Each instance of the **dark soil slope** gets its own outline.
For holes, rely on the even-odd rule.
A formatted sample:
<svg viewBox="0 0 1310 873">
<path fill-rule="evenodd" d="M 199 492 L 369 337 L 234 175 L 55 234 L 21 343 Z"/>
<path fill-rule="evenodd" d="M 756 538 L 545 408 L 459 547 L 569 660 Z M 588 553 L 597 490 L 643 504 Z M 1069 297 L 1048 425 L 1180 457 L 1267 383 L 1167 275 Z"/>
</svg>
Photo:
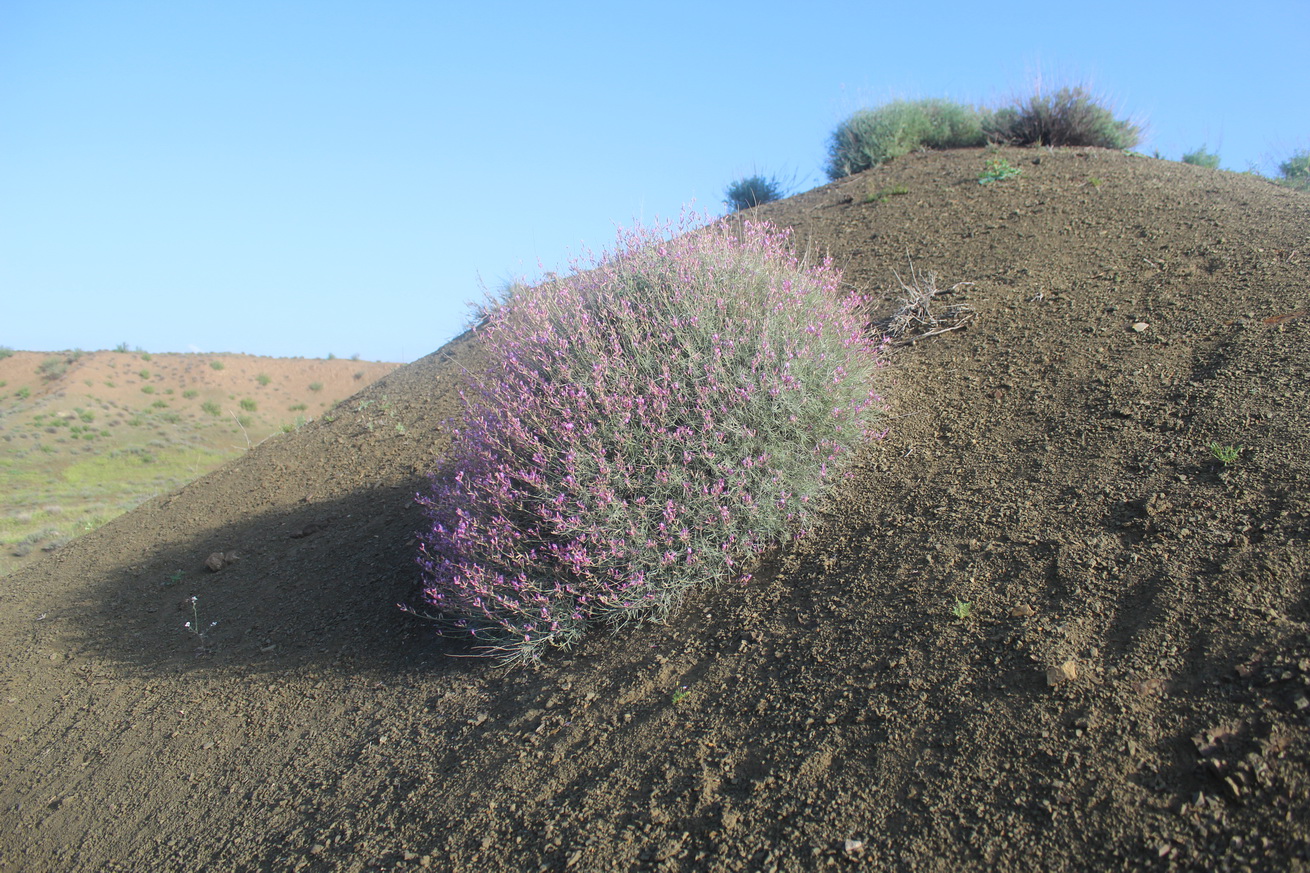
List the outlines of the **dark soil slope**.
<svg viewBox="0 0 1310 873">
<path fill-rule="evenodd" d="M 595 634 L 570 655 L 510 673 L 442 641 L 393 606 L 415 583 L 411 534 L 422 521 L 410 498 L 442 447 L 464 368 L 478 366 L 474 337 L 393 373 L 306 429 L 272 439 L 214 474 L 125 516 L 0 582 L 0 870 L 812 870 L 1310 869 L 1310 198 L 1255 178 L 1100 150 L 1005 150 L 1022 177 L 981 186 L 982 151 L 917 155 L 758 210 L 841 263 L 853 288 L 878 295 L 909 267 L 932 272 L 977 314 L 968 327 L 893 350 L 883 374 L 891 432 L 867 448 L 816 533 L 767 557 L 754 580 L 693 596 L 669 626 Z M 1242 448 L 1224 467 L 1209 444 Z M 216 551 L 235 559 L 212 573 L 203 564 Z"/>
</svg>

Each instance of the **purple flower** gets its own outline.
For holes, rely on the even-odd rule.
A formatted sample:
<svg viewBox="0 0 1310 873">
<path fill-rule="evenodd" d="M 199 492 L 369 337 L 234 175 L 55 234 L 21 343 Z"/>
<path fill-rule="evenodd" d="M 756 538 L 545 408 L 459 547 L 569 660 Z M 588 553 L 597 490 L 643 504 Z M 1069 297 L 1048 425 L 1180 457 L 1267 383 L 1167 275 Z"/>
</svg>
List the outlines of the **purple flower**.
<svg viewBox="0 0 1310 873">
<path fill-rule="evenodd" d="M 594 622 L 666 616 L 689 587 L 729 578 L 768 542 L 796 533 L 809 518 L 808 505 L 864 438 L 878 407 L 870 386 L 877 367 L 877 348 L 863 336 L 854 301 L 838 293 L 839 275 L 830 262 L 804 267 L 788 249 L 787 233 L 760 223 L 624 232 L 610 255 L 489 308 L 478 336 L 489 364 L 462 395 L 465 407 L 455 440 L 420 500 L 431 523 L 419 536 L 418 561 L 424 577 L 424 606 L 446 628 L 469 634 L 512 660 L 536 658 L 548 646 L 569 646 Z"/>
</svg>

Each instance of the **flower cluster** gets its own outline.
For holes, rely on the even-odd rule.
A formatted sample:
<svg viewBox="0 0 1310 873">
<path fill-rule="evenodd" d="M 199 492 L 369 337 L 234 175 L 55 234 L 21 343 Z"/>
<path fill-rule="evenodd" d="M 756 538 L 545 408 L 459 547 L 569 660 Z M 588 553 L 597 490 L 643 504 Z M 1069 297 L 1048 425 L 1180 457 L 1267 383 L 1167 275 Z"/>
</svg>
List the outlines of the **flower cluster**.
<svg viewBox="0 0 1310 873">
<path fill-rule="evenodd" d="M 427 493 L 418 496 L 432 525 L 419 534 L 424 594 L 415 611 L 440 620 L 445 630 L 471 636 L 508 660 L 533 660 L 547 647 L 572 645 L 589 624 L 665 617 L 689 588 L 745 573 L 744 563 L 775 540 L 803 529 L 813 497 L 837 474 L 867 432 L 879 402 L 871 388 L 878 350 L 864 335 L 852 301 L 837 294 L 839 275 L 830 262 L 806 266 L 788 248 L 788 234 L 763 223 L 727 221 L 676 235 L 640 229 L 622 233 L 614 252 L 570 276 L 524 290 L 489 311 L 478 333 L 491 361 L 476 387 L 466 392 L 464 420 Z"/>
</svg>

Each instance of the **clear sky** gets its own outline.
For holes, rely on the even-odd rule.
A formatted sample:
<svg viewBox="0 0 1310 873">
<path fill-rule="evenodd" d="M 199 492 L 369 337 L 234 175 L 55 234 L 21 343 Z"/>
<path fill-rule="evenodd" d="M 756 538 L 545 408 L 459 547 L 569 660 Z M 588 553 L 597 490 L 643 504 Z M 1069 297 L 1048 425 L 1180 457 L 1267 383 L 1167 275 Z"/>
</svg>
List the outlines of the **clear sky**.
<svg viewBox="0 0 1310 873">
<path fill-rule="evenodd" d="M 1086 84 L 1148 129 L 1139 150 L 1172 159 L 1205 144 L 1231 169 L 1272 171 L 1296 149 L 1310 147 L 1310 0 L 1058 3 L 898 2 L 490 2 L 458 4 L 433 0 L 221 0 L 3 0 L 0 4 L 0 345 L 29 350 L 102 349 L 125 343 L 152 351 L 225 351 L 269 355 L 408 361 L 429 353 L 460 331 L 479 288 L 566 267 L 570 256 L 609 245 L 616 226 L 677 216 L 685 204 L 720 214 L 726 184 L 756 171 L 794 177 L 797 191 L 820 185 L 828 135 L 852 111 L 899 98 L 939 97 L 993 105 L 1032 91 L 1033 82 Z"/>
</svg>

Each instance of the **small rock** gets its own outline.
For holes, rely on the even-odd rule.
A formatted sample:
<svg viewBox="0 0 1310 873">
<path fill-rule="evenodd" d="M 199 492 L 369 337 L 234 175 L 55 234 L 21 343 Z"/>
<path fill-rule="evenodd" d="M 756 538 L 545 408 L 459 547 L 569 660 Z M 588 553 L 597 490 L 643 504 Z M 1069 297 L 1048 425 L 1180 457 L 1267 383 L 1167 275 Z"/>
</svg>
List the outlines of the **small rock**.
<svg viewBox="0 0 1310 873">
<path fill-rule="evenodd" d="M 239 559 L 238 553 L 234 551 L 217 551 L 210 554 L 205 561 L 205 565 L 211 572 L 218 572 L 226 567 L 236 563 Z"/>
<path fill-rule="evenodd" d="M 1144 322 L 1137 322 L 1132 325 L 1132 330 L 1137 333 L 1142 333 L 1149 329 L 1150 325 Z"/>
<path fill-rule="evenodd" d="M 1010 616 L 1016 618 L 1023 618 L 1030 617 L 1036 614 L 1035 608 L 1027 604 L 1019 604 L 1010 609 Z"/>
<path fill-rule="evenodd" d="M 858 855 L 864 852 L 865 846 L 864 840 L 846 839 L 843 846 L 844 852 L 849 855 Z"/>
<path fill-rule="evenodd" d="M 1077 679 L 1077 666 L 1075 660 L 1071 659 L 1056 667 L 1049 667 L 1046 671 L 1046 677 L 1049 686 L 1056 687 L 1063 684 Z"/>
</svg>

